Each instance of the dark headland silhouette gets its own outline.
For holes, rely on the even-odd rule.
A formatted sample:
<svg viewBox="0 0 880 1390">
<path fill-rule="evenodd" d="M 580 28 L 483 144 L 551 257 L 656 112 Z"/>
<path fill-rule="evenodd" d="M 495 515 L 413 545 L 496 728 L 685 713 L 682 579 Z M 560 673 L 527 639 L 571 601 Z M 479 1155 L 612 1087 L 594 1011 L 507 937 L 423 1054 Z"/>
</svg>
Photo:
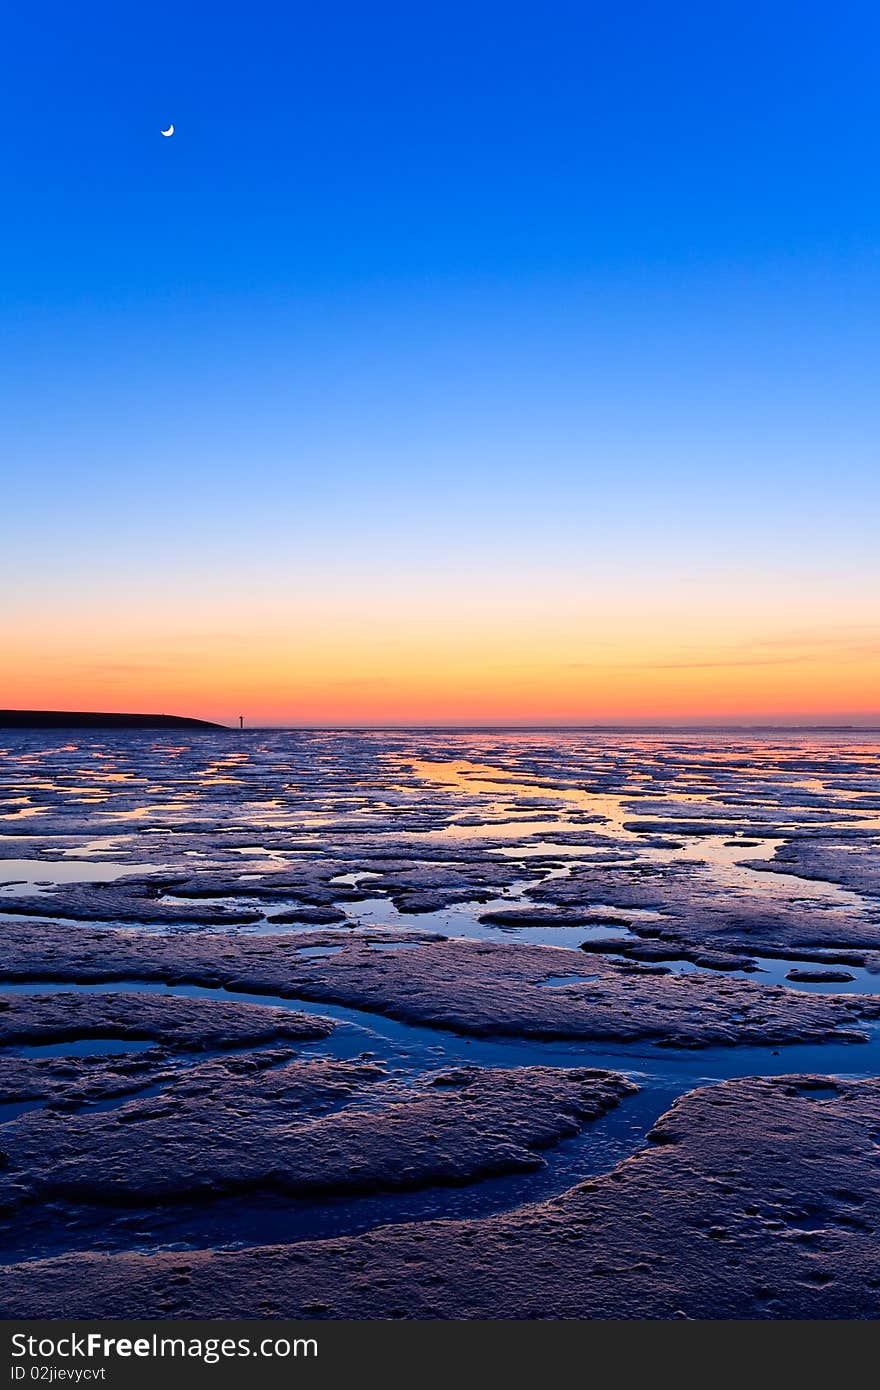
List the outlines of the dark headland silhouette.
<svg viewBox="0 0 880 1390">
<path fill-rule="evenodd" d="M 216 730 L 227 729 L 225 725 L 188 717 L 160 714 L 89 712 L 72 711 L 0 710 L 0 729 L 135 729 L 158 730 L 167 729 L 206 730 Z"/>
</svg>

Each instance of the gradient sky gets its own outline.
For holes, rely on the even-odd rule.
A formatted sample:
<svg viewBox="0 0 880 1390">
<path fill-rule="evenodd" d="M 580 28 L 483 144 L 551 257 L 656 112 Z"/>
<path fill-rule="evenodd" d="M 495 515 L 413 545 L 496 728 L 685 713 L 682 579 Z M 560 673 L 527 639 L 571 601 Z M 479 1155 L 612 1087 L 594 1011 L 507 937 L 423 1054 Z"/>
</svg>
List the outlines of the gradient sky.
<svg viewBox="0 0 880 1390">
<path fill-rule="evenodd" d="M 782 720 L 880 722 L 880 184 L 880 13 L 872 3 L 508 3 L 75 5 L 34 1 L 4 17 L 0 234 L 0 406 L 3 450 L 0 651 L 0 706 L 161 710 L 280 723 Z"/>
</svg>

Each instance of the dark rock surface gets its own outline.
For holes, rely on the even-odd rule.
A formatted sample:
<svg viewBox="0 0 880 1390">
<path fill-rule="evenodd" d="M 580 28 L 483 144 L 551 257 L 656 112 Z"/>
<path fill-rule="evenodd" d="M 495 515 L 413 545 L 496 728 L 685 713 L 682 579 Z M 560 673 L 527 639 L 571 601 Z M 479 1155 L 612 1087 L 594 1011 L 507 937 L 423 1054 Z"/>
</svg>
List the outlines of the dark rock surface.
<svg viewBox="0 0 880 1390">
<path fill-rule="evenodd" d="M 766 945 L 797 954 L 800 947 L 823 947 L 880 949 L 880 913 L 825 898 L 805 903 L 803 896 L 789 898 L 768 892 L 762 895 L 758 876 L 748 886 L 718 881 L 710 866 L 698 860 L 681 859 L 663 864 L 579 865 L 566 878 L 550 878 L 525 890 L 528 898 L 544 907 L 557 907 L 568 913 L 587 910 L 592 903 L 624 910 L 648 910 L 658 914 L 649 922 L 632 921 L 632 932 L 675 945 L 760 955 Z M 792 872 L 792 865 L 774 861 L 749 861 L 749 869 L 776 866 L 777 872 Z"/>
<path fill-rule="evenodd" d="M 837 1037 L 859 1037 L 858 1025 L 880 1015 L 880 995 L 815 995 L 708 973 L 670 974 L 661 966 L 593 957 L 594 980 L 550 991 L 539 986 L 547 976 L 583 973 L 584 954 L 572 950 L 463 940 L 429 941 L 406 950 L 382 950 L 350 933 L 330 956 L 311 957 L 295 950 L 286 936 L 239 937 L 204 933 L 180 938 L 133 931 L 69 930 L 49 924 L 13 924 L 5 932 L 5 978 L 97 981 L 132 978 L 223 985 L 241 991 L 347 1005 L 413 1023 L 428 1024 L 473 1035 L 622 1040 L 644 1039 L 680 1046 L 780 1043 Z M 298 938 L 301 944 L 339 943 L 334 933 L 315 933 Z"/>
<path fill-rule="evenodd" d="M 567 911 L 553 907 L 545 908 L 518 907 L 481 913 L 479 919 L 481 923 L 507 928 L 526 927 L 585 927 L 599 925 L 629 927 L 630 918 L 593 912 L 588 909 L 580 911 Z"/>
<path fill-rule="evenodd" d="M 309 1040 L 326 1037 L 333 1031 L 332 1021 L 256 1004 L 158 994 L 132 993 L 55 992 L 0 994 L 0 1047 L 106 1038 L 147 1040 L 189 1050 L 232 1048 L 283 1039 Z"/>
<path fill-rule="evenodd" d="M 214 872 L 130 875 L 106 882 L 57 885 L 40 893 L 7 891 L 2 898 L 2 912 L 13 915 L 45 915 L 68 920 L 116 922 L 160 926 L 229 926 L 253 924 L 285 903 L 283 914 L 275 910 L 272 920 L 344 922 L 346 914 L 335 905 L 356 902 L 368 896 L 373 880 L 365 888 L 333 881 L 345 872 L 366 872 L 381 879 L 382 894 L 399 912 L 427 913 L 467 902 L 489 901 L 510 884 L 510 866 L 463 852 L 459 862 L 411 865 L 383 857 L 378 863 L 367 855 L 353 861 L 333 859 L 305 862 L 292 869 L 249 875 Z M 530 871 L 538 882 L 543 870 L 537 864 Z"/>
<path fill-rule="evenodd" d="M 875 839 L 835 844 L 825 840 L 813 841 L 797 838 L 778 848 L 773 859 L 754 861 L 752 867 L 758 870 L 779 874 L 793 874 L 803 879 L 835 883 L 846 889 L 874 898 L 880 897 L 880 834 Z"/>
<path fill-rule="evenodd" d="M 855 978 L 851 972 L 842 969 L 802 968 L 793 968 L 787 972 L 786 978 L 794 982 L 805 983 L 837 983 L 850 982 Z"/>
<path fill-rule="evenodd" d="M 319 1059 L 278 1063 L 275 1057 L 253 1054 L 210 1061 L 173 1076 L 158 1095 L 131 1100 L 108 1112 L 61 1115 L 49 1110 L 27 1114 L 4 1129 L 0 1202 L 57 1198 L 130 1205 L 266 1189 L 299 1197 L 389 1190 L 459 1182 L 541 1167 L 540 1151 L 573 1134 L 638 1089 L 619 1074 L 592 1070 L 531 1067 L 509 1069 L 460 1068 L 426 1076 L 417 1087 L 390 1079 L 380 1065 Z"/>
<path fill-rule="evenodd" d="M 0 901 L 4 914 L 31 916 L 45 913 L 64 920 L 90 922 L 120 922 L 138 925 L 177 926 L 183 925 L 222 926 L 243 925 L 260 921 L 263 913 L 258 909 L 163 900 L 161 896 L 174 882 L 162 876 L 145 876 L 122 879 L 112 883 L 64 884 L 42 893 L 6 893 Z"/>
<path fill-rule="evenodd" d="M 146 1051 L 132 1054 L 69 1056 L 0 1056 L 0 1103 L 38 1101 L 56 1109 L 75 1110 L 87 1105 L 135 1093 L 168 1082 L 180 1069 L 189 1065 L 189 1059 L 159 1045 Z M 293 1050 L 273 1051 L 267 1050 L 259 1055 L 279 1061 L 291 1059 Z"/>
<path fill-rule="evenodd" d="M 4 1272 L 3 1311 L 10 1317 L 146 1317 L 513 1318 L 876 1318 L 880 1312 L 880 1185 L 877 1181 L 880 1081 L 830 1082 L 826 1078 L 790 1077 L 777 1080 L 740 1080 L 688 1093 L 656 1124 L 647 1147 L 612 1170 L 552 1200 L 482 1220 L 409 1223 L 342 1239 L 231 1251 L 69 1256 L 11 1266 Z"/>
<path fill-rule="evenodd" d="M 0 995 L 0 1092 L 5 1201 L 13 1208 L 0 1260 L 28 1262 L 8 1270 L 1 1295 L 18 1311 L 364 1316 L 871 1316 L 876 1310 L 877 1081 L 721 1079 L 798 1065 L 869 1078 L 876 1069 L 880 971 L 880 743 L 870 734 L 409 731 L 82 732 L 18 731 L 0 736 L 0 974 L 21 987 Z M 620 1079 L 583 1072 L 588 1062 L 631 1069 L 642 1089 L 621 1103 Z"/>
</svg>

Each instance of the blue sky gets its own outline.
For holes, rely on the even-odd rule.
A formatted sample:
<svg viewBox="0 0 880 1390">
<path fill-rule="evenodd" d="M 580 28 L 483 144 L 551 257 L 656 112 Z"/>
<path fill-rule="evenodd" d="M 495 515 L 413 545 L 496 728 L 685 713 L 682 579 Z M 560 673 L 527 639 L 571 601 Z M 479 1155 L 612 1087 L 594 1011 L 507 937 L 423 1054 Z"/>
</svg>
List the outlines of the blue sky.
<svg viewBox="0 0 880 1390">
<path fill-rule="evenodd" d="M 660 590 L 679 619 L 683 593 L 743 598 L 733 626 L 771 640 L 827 635 L 834 616 L 863 626 L 879 596 L 876 552 L 880 237 L 877 172 L 880 15 L 868 4 L 476 4 L 462 5 L 29 5 L 9 14 L 3 36 L 0 392 L 6 442 L 4 576 L 17 634 L 52 633 L 57 620 L 94 635 L 111 594 L 139 623 L 154 594 L 154 626 L 181 592 L 229 603 L 230 590 L 291 623 L 319 591 L 346 609 L 374 585 L 376 606 L 402 586 L 423 587 L 424 624 L 442 623 L 442 591 L 487 585 L 514 603 L 540 593 L 535 624 L 564 608 L 588 647 L 597 588 L 626 632 L 637 594 Z"/>
</svg>

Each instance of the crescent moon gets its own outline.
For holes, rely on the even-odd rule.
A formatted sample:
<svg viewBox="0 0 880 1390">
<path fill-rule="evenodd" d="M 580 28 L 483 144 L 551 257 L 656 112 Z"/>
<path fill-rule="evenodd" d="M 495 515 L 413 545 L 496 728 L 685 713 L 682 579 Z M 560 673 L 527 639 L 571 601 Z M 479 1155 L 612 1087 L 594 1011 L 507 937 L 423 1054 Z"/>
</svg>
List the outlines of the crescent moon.
<svg viewBox="0 0 880 1390">
<path fill-rule="evenodd" d="M 167 130 L 160 130 L 160 134 L 163 136 L 168 137 L 172 136 L 174 133 L 174 124 L 172 123 Z"/>
</svg>

